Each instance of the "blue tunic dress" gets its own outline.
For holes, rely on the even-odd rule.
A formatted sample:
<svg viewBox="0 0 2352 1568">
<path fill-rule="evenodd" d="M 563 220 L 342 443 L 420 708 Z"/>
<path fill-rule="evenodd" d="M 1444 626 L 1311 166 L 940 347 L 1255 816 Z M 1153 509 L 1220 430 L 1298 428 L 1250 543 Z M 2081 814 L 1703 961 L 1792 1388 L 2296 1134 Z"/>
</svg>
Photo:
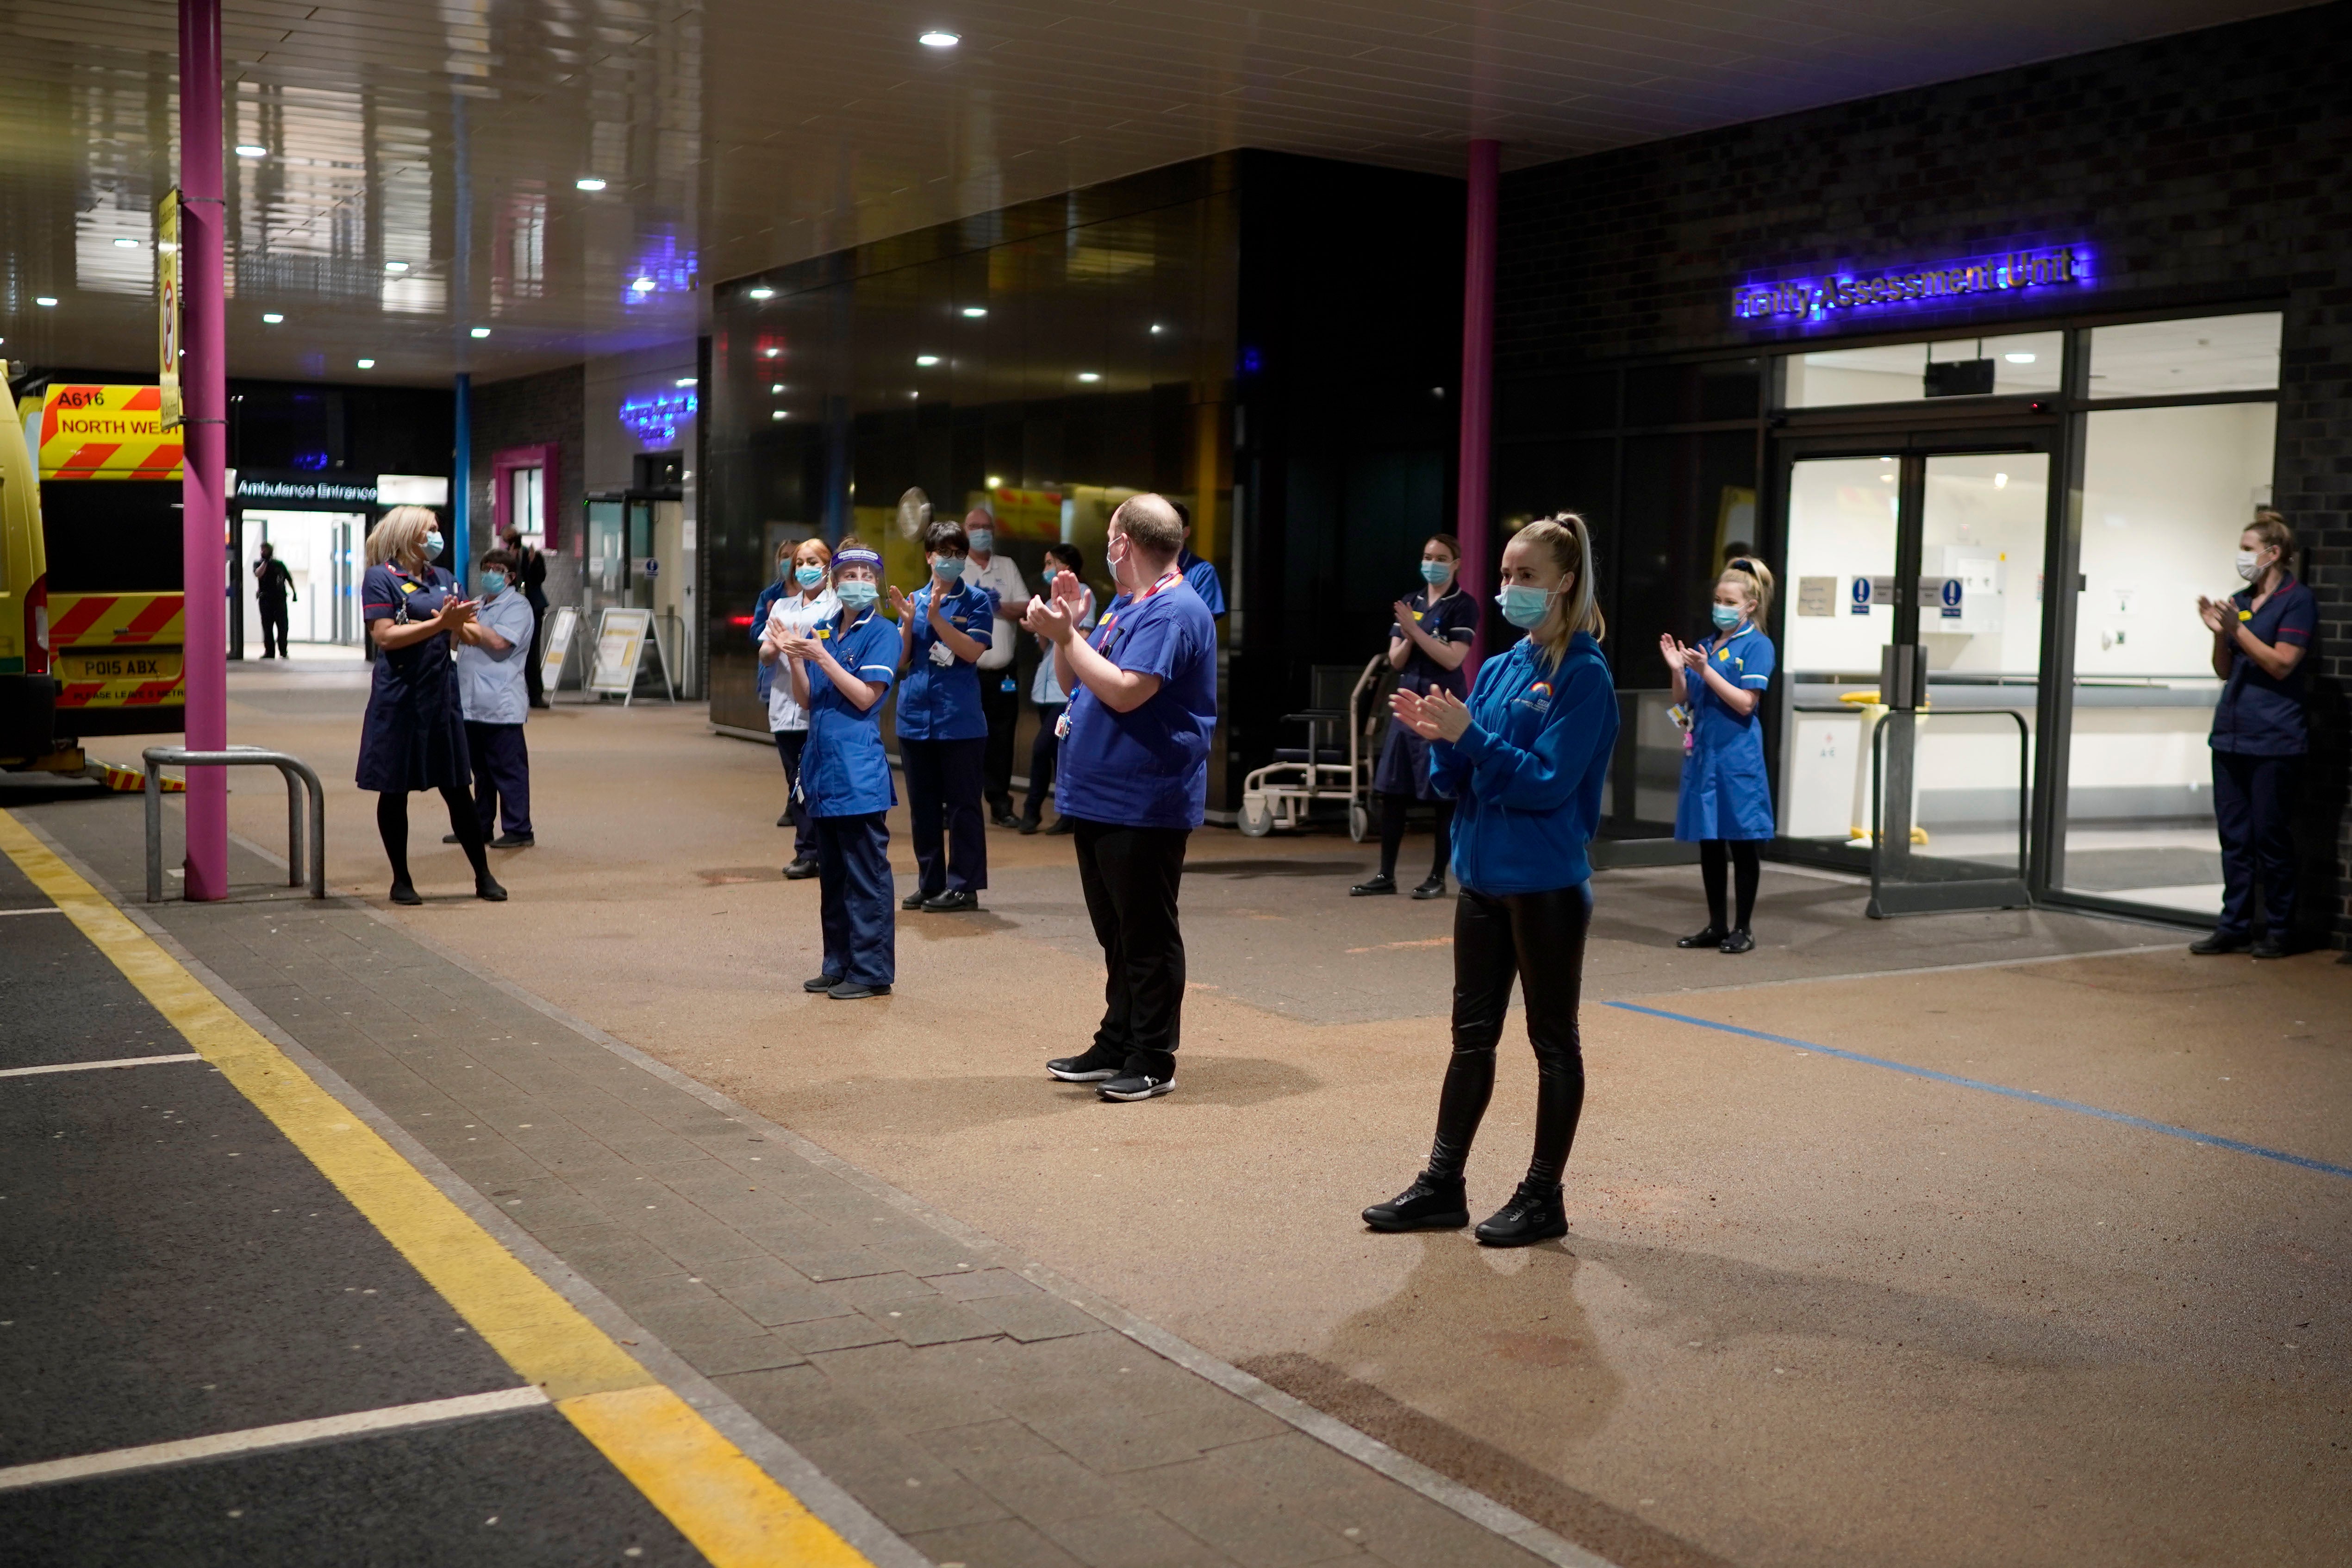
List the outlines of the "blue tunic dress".
<svg viewBox="0 0 2352 1568">
<path fill-rule="evenodd" d="M 1391 714 L 1376 766 L 1373 787 L 1379 793 L 1405 795 L 1426 801 L 1439 798 L 1430 782 L 1430 743 Z M 1421 628 L 1442 642 L 1466 644 L 1473 639 L 1479 609 L 1470 595 L 1456 589 L 1431 603 L 1432 589 L 1425 586 L 1406 601 Z M 1398 689 L 1418 694 L 1443 689 L 1460 699 L 1466 696 L 1468 686 L 1461 668 L 1448 670 L 1415 644 L 1399 675 Z M 1405 637 L 1402 627 L 1391 626 L 1391 645 Z"/>
<path fill-rule="evenodd" d="M 1760 705 L 1745 716 L 1735 713 L 1696 671 L 1686 673 L 1687 705 L 1694 721 L 1693 743 L 1683 763 L 1674 838 L 1684 843 L 1717 839 L 1766 840 L 1774 835 L 1774 816 L 1765 761 Z M 1760 693 L 1768 687 L 1777 661 L 1771 640 L 1749 625 L 1702 645 L 1710 665 L 1735 687 Z"/>
<path fill-rule="evenodd" d="M 457 671 L 451 656 L 451 637 L 445 632 L 401 648 L 377 650 L 359 752 L 356 784 L 362 790 L 384 794 L 471 787 L 471 773 L 464 731 Z M 431 618 L 457 593 L 454 576 L 434 566 L 414 574 L 396 565 L 377 565 L 366 571 L 361 587 L 364 620 L 405 624 Z"/>
</svg>

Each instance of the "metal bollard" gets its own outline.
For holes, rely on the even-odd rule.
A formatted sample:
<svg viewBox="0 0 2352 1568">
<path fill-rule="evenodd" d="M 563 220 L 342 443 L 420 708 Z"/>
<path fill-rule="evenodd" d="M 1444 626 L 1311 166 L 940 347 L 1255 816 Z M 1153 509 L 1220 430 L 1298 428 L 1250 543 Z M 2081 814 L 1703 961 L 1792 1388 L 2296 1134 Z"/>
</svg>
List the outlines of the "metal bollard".
<svg viewBox="0 0 2352 1568">
<path fill-rule="evenodd" d="M 160 902 L 163 897 L 161 766 L 270 765 L 279 769 L 287 784 L 289 804 L 289 886 L 299 887 L 305 883 L 301 790 L 307 789 L 310 804 L 308 882 L 311 898 L 326 898 L 324 862 L 325 805 L 322 784 L 310 766 L 290 754 L 252 747 L 201 752 L 181 747 L 152 747 L 143 750 L 147 902 Z"/>
</svg>

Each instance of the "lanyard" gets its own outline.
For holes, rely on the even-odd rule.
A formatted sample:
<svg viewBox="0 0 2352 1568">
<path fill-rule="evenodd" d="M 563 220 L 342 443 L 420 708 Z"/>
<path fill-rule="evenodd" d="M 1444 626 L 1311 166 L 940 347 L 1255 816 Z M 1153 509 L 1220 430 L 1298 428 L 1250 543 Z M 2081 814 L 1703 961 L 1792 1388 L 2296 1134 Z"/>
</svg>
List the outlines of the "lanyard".
<svg viewBox="0 0 2352 1568">
<path fill-rule="evenodd" d="M 1130 602 L 1129 608 L 1134 608 L 1167 587 L 1182 581 L 1181 574 L 1172 568 L 1150 588 Z M 1098 647 L 1106 647 L 1118 617 L 1117 611 L 1101 622 L 1100 632 L 1103 641 Z"/>
</svg>

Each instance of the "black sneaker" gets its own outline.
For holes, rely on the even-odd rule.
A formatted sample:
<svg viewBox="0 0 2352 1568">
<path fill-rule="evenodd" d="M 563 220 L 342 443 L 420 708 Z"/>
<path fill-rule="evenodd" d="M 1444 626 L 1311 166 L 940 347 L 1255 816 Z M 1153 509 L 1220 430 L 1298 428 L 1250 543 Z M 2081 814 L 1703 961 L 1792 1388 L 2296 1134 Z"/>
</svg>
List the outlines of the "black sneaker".
<svg viewBox="0 0 2352 1568">
<path fill-rule="evenodd" d="M 775 825 L 778 828 L 785 828 L 793 826 L 791 812 L 787 809 L 784 813 L 780 815 Z"/>
<path fill-rule="evenodd" d="M 2259 960 L 2279 959 L 2289 955 L 2290 950 L 2276 935 L 2267 934 L 2254 941 L 2248 951 L 2251 957 Z"/>
<path fill-rule="evenodd" d="M 488 847 L 512 849 L 535 847 L 535 835 L 506 833 L 489 841 Z"/>
<path fill-rule="evenodd" d="M 782 868 L 782 874 L 784 879 L 795 880 L 812 879 L 819 874 L 819 864 L 811 857 L 799 857 Z"/>
<path fill-rule="evenodd" d="M 1066 836 L 1074 832 L 1073 820 L 1066 816 L 1058 816 L 1053 824 L 1042 830 L 1046 836 Z"/>
<path fill-rule="evenodd" d="M 992 818 L 993 825 L 1004 828 L 1020 828 L 1022 819 L 1014 815 L 1007 806 L 995 811 Z"/>
<path fill-rule="evenodd" d="M 981 909 L 977 894 L 968 889 L 945 891 L 924 900 L 920 907 L 928 912 L 979 912 Z"/>
<path fill-rule="evenodd" d="M 871 984 L 848 981 L 845 981 L 831 987 L 827 993 L 831 999 L 844 1001 L 865 999 L 888 995 L 891 990 L 889 984 Z"/>
<path fill-rule="evenodd" d="M 409 882 L 404 880 L 392 883 L 389 895 L 391 901 L 396 904 L 410 906 L 420 906 L 424 901 Z"/>
<path fill-rule="evenodd" d="M 485 875 L 477 878 L 476 891 L 477 898 L 485 901 L 500 902 L 508 901 L 509 896 L 507 889 L 491 877 Z"/>
<path fill-rule="evenodd" d="M 919 889 L 900 900 L 900 909 L 911 910 L 921 909 L 930 896 L 924 893 Z"/>
<path fill-rule="evenodd" d="M 1523 1181 L 1505 1207 L 1475 1227 L 1475 1237 L 1480 1245 L 1507 1247 L 1528 1246 L 1566 1235 L 1569 1229 L 1559 1185 L 1545 1191 L 1531 1191 Z"/>
<path fill-rule="evenodd" d="M 455 832 L 443 836 L 441 842 L 446 846 L 454 846 L 462 843 L 460 838 Z"/>
<path fill-rule="evenodd" d="M 1040 832 L 1041 821 L 1036 817 L 1025 816 L 1018 819 L 1017 831 L 1023 836 L 1033 836 Z"/>
<path fill-rule="evenodd" d="M 1365 881 L 1352 886 L 1349 889 L 1351 897 L 1381 895 L 1393 895 L 1398 889 L 1392 874 L 1382 872 L 1376 874 Z"/>
<path fill-rule="evenodd" d="M 1124 1056 L 1099 1055 L 1091 1047 L 1087 1052 L 1076 1056 L 1049 1060 L 1045 1068 L 1051 1077 L 1065 1082 L 1101 1082 L 1113 1079 L 1122 1075 Z"/>
<path fill-rule="evenodd" d="M 1361 1216 L 1365 1225 L 1375 1231 L 1396 1232 L 1427 1229 L 1457 1229 L 1469 1224 L 1465 1185 L 1462 1177 L 1436 1178 L 1424 1170 L 1406 1190 L 1391 1200 L 1367 1207 Z"/>
<path fill-rule="evenodd" d="M 1433 873 L 1412 889 L 1412 896 L 1416 900 L 1433 900 L 1444 897 L 1446 891 L 1446 881 L 1442 874 Z"/>
<path fill-rule="evenodd" d="M 842 984 L 842 977 L 831 974 L 821 973 L 803 982 L 803 991 L 810 993 L 828 992 Z"/>
<path fill-rule="evenodd" d="M 1711 924 L 1690 935 L 1677 940 L 1675 945 L 1680 949 L 1719 948 L 1728 933 L 1722 928 Z"/>
<path fill-rule="evenodd" d="M 2250 936 L 2243 933 L 2231 933 L 2217 930 L 2207 936 L 2189 945 L 2189 952 L 2199 955 L 2213 955 L 2235 953 L 2247 951 L 2252 944 Z"/>
<path fill-rule="evenodd" d="M 1146 1075 L 1123 1073 L 1100 1084 L 1097 1090 L 1099 1099 L 1108 1101 L 1138 1101 L 1171 1093 L 1174 1086 L 1172 1080 L 1159 1079 Z"/>
<path fill-rule="evenodd" d="M 1719 944 L 1718 951 L 1727 954 L 1739 954 L 1748 952 L 1753 950 L 1755 943 L 1751 933 L 1745 929 L 1732 931 L 1724 936 Z"/>
</svg>

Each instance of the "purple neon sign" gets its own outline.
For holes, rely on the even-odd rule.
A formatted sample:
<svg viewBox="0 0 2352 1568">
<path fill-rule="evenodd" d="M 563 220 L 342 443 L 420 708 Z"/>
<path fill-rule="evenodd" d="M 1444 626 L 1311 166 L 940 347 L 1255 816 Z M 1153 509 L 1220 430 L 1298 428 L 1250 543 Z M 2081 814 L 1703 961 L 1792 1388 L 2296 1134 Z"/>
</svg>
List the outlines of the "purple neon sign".
<svg viewBox="0 0 2352 1568">
<path fill-rule="evenodd" d="M 1873 274 L 1845 274 L 1739 286 L 1733 293 L 1734 317 L 1743 321 L 1826 321 L 1847 312 L 1963 303 L 1983 295 L 2089 285 L 2093 282 L 2090 251 L 2079 245 L 2054 249 L 2013 251 L 1990 257 L 1903 268 Z"/>
</svg>

